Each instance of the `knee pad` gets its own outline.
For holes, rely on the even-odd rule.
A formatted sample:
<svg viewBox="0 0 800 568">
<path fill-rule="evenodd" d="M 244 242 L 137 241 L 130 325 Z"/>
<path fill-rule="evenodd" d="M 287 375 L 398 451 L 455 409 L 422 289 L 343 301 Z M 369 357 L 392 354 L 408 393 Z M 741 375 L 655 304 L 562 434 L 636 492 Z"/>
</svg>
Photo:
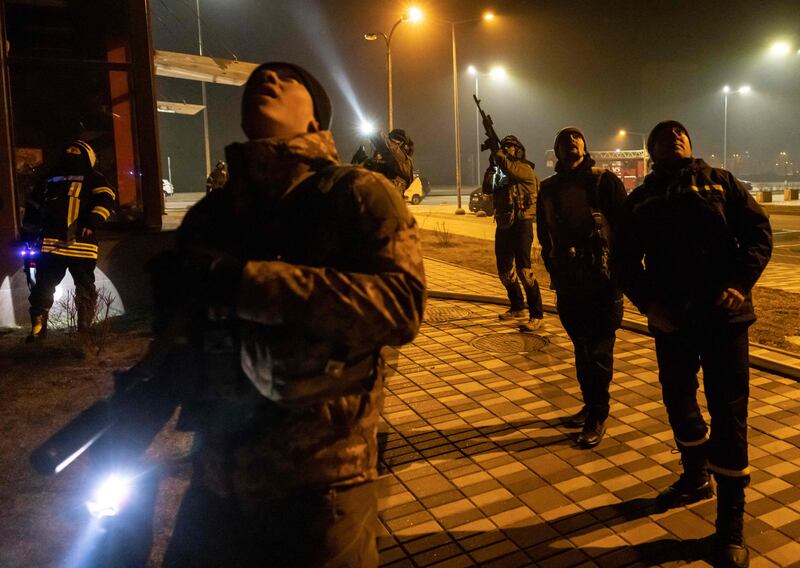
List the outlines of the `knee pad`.
<svg viewBox="0 0 800 568">
<path fill-rule="evenodd" d="M 519 275 L 521 280 L 524 287 L 529 288 L 533 287 L 534 283 L 536 282 L 535 277 L 533 272 L 531 268 L 526 268 L 519 271 Z"/>
<path fill-rule="evenodd" d="M 517 274 L 514 268 L 510 269 L 512 270 L 501 272 L 499 275 L 501 282 L 504 286 L 511 286 L 518 283 L 518 279 Z"/>
</svg>

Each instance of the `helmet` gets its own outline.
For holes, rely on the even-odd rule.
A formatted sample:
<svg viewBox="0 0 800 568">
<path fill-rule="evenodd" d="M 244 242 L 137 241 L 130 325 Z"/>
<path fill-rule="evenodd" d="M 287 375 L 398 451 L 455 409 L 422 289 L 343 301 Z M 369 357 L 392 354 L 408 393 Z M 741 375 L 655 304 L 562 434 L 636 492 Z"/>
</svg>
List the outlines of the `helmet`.
<svg viewBox="0 0 800 568">
<path fill-rule="evenodd" d="M 510 146 L 517 147 L 520 159 L 525 157 L 525 148 L 516 136 L 512 135 L 508 135 L 503 138 L 500 142 L 501 147 L 512 147 Z"/>
<path fill-rule="evenodd" d="M 404 151 L 409 157 L 413 156 L 414 150 L 414 143 L 406 133 L 404 129 L 394 129 L 387 134 L 389 139 L 399 144 Z"/>
</svg>

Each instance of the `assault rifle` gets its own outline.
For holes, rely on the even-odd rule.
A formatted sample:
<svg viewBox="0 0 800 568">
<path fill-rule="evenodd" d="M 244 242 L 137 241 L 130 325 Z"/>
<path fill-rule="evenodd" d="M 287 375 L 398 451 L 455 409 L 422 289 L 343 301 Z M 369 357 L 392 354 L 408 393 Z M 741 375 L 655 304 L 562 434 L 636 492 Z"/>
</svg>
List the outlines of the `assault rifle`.
<svg viewBox="0 0 800 568">
<path fill-rule="evenodd" d="M 481 107 L 480 101 L 474 93 L 473 98 L 480 114 L 487 139 L 481 144 L 481 151 L 490 150 L 495 153 L 500 147 L 500 140 L 494 129 L 492 117 L 486 114 Z"/>
</svg>

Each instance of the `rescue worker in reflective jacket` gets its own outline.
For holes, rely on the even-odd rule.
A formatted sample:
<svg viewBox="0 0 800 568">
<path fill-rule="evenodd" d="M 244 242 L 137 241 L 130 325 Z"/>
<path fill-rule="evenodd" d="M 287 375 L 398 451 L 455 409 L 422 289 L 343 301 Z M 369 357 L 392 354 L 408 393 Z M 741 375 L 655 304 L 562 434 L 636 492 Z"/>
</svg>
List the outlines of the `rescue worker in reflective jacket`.
<svg viewBox="0 0 800 568">
<path fill-rule="evenodd" d="M 55 289 L 69 270 L 75 285 L 75 298 L 78 332 L 87 331 L 94 319 L 97 295 L 94 281 L 94 272 L 98 257 L 97 229 L 104 224 L 114 210 L 116 195 L 104 176 L 95 169 L 96 155 L 90 145 L 80 140 L 74 140 L 66 145 L 59 161 L 36 186 L 26 205 L 21 238 L 32 247 L 41 246 L 41 253 L 37 261 L 36 280 L 29 298 L 32 327 L 28 342 L 46 338 L 49 311 L 53 305 Z"/>
<path fill-rule="evenodd" d="M 605 432 L 605 423 L 609 414 L 609 388 L 613 374 L 613 354 L 616 330 L 620 327 L 622 316 L 622 293 L 611 279 L 608 266 L 610 236 L 626 194 L 621 180 L 611 171 L 597 167 L 587 150 L 584 136 L 578 128 L 569 127 L 561 130 L 555 138 L 556 173 L 542 182 L 537 205 L 537 231 L 544 263 L 551 277 L 551 286 L 556 292 L 558 315 L 574 346 L 576 372 L 584 402 L 584 407 L 567 421 L 570 426 L 582 428 L 577 441 L 582 447 L 589 448 L 600 444 Z"/>
<path fill-rule="evenodd" d="M 749 556 L 742 533 L 746 486 L 749 482 L 747 423 L 749 390 L 748 327 L 755 321 L 751 291 L 771 257 L 772 239 L 768 216 L 748 192 L 747 188 L 728 171 L 710 167 L 702 160 L 693 157 L 691 140 L 685 127 L 674 120 L 658 123 L 648 136 L 647 148 L 654 161 L 653 170 L 627 199 L 614 237 L 611 266 L 627 296 L 647 318 L 654 337 L 664 402 L 683 466 L 681 477 L 657 497 L 664 507 L 680 506 L 713 496 L 708 471 L 714 474 L 718 489 L 716 528 L 717 564 L 724 566 L 748 566 Z M 697 402 L 697 371 L 702 368 L 711 426 L 709 430 Z"/>
<path fill-rule="evenodd" d="M 490 154 L 490 165 L 483 177 L 482 192 L 493 196 L 495 224 L 495 251 L 498 274 L 507 292 L 511 308 L 498 317 L 503 321 L 517 321 L 523 331 L 534 331 L 540 327 L 543 319 L 542 301 L 538 283 L 533 273 L 531 261 L 531 250 L 534 238 L 533 221 L 536 214 L 536 202 L 539 184 L 533 163 L 525 159 L 525 148 L 515 136 L 510 135 L 503 138 L 497 151 Z M 525 298 L 528 306 L 528 316 L 524 315 Z M 521 281 L 525 296 L 520 288 Z"/>
<path fill-rule="evenodd" d="M 372 481 L 377 477 L 377 426 L 382 405 L 383 371 L 381 348 L 409 343 L 419 330 L 425 296 L 425 278 L 416 224 L 399 195 L 384 177 L 357 166 L 341 166 L 330 130 L 331 106 L 324 89 L 310 73 L 293 63 L 266 63 L 256 68 L 246 84 L 242 104 L 242 128 L 250 141 L 232 144 L 225 150 L 231 178 L 226 186 L 209 194 L 189 211 L 178 233 L 178 249 L 187 261 L 185 289 L 206 293 L 215 314 L 230 310 L 240 346 L 234 359 L 246 389 L 235 396 L 213 395 L 191 417 L 202 441 L 195 464 L 195 477 L 183 500 L 165 560 L 165 566 L 377 566 L 377 499 Z M 212 391 L 223 378 L 205 370 L 203 387 Z"/>
</svg>

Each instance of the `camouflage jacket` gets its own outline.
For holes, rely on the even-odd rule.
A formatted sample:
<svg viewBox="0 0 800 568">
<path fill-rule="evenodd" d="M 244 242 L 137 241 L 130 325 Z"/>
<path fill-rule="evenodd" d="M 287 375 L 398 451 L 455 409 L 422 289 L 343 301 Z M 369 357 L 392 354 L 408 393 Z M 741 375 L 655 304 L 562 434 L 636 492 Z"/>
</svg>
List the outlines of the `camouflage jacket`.
<svg viewBox="0 0 800 568">
<path fill-rule="evenodd" d="M 539 180 L 535 173 L 535 166 L 527 160 L 512 158 L 501 148 L 491 156 L 501 172 L 498 181 L 495 170 L 492 166 L 486 171 L 482 186 L 483 193 L 492 194 L 495 211 L 495 221 L 499 229 L 509 228 L 515 221 L 522 219 L 534 219 L 536 215 L 536 204 L 539 187 Z"/>
<path fill-rule="evenodd" d="M 425 297 L 425 279 L 416 223 L 399 196 L 385 178 L 359 167 L 341 166 L 329 131 L 299 135 L 287 140 L 259 140 L 227 147 L 230 180 L 226 187 L 211 193 L 188 212 L 178 236 L 179 249 L 202 247 L 231 254 L 247 260 L 236 297 L 236 314 L 240 320 L 241 367 L 261 401 L 247 431 L 232 437 L 208 425 L 203 429 L 206 445 L 200 458 L 203 481 L 217 494 L 234 497 L 244 507 L 314 487 L 356 484 L 376 477 L 377 425 L 382 403 L 382 375 L 378 353 L 383 346 L 399 346 L 413 340 L 419 328 Z M 331 363 L 360 361 L 373 357 L 356 389 L 333 397 L 302 404 L 279 404 L 262 395 L 278 380 L 288 382 L 309 376 L 337 378 L 326 372 Z"/>
</svg>

